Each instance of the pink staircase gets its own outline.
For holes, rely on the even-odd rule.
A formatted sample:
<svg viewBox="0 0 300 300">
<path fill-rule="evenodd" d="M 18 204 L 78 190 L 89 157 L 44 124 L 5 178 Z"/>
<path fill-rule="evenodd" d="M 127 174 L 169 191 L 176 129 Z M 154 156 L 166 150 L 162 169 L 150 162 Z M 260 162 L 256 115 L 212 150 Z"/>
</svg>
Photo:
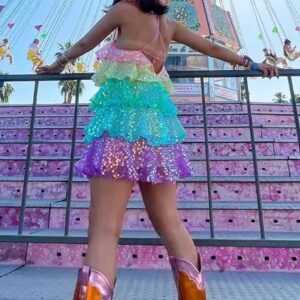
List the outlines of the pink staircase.
<svg viewBox="0 0 300 300">
<path fill-rule="evenodd" d="M 252 108 L 265 231 L 267 241 L 260 241 L 260 228 L 249 125 L 246 105 L 238 103 L 207 103 L 207 112 L 211 176 L 212 182 L 213 220 L 216 239 L 211 239 L 205 148 L 205 139 L 202 108 L 201 104 L 177 103 L 181 119 L 188 132 L 185 147 L 194 167 L 194 176 L 178 183 L 178 204 L 181 218 L 196 240 L 203 253 L 205 268 L 211 270 L 259 270 L 300 271 L 300 156 L 292 105 L 253 104 Z M 70 229 L 70 239 L 63 239 L 65 225 L 66 199 L 69 173 L 74 106 L 47 106 L 37 106 L 24 223 L 24 237 L 20 238 L 16 236 L 18 228 L 32 107 L 28 106 L 0 106 L 0 242 L 0 263 L 5 264 L 23 264 L 45 266 L 79 266 L 84 258 L 86 247 L 83 243 L 88 225 L 89 188 L 87 180 L 79 177 L 75 169 L 72 183 Z M 126 268 L 168 268 L 166 253 L 147 216 L 137 187 L 134 187 L 126 215 L 119 253 L 119 265 Z M 79 109 L 76 137 L 75 160 L 87 149 L 83 141 L 83 127 L 92 116 L 83 104 Z"/>
</svg>

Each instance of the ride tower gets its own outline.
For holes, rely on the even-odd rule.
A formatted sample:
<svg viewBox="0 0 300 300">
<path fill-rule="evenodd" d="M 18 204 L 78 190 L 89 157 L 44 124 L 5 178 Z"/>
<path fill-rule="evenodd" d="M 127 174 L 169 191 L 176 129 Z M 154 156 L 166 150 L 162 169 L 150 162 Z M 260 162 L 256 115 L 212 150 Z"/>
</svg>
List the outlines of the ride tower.
<svg viewBox="0 0 300 300">
<path fill-rule="evenodd" d="M 217 4 L 217 0 L 171 0 L 169 4 L 170 8 L 168 15 L 170 18 L 197 32 L 200 36 L 204 37 L 218 44 L 229 48 L 236 52 L 241 51 L 241 43 L 231 15 L 223 6 Z M 172 43 L 169 50 L 169 56 L 165 65 L 169 71 L 228 70 L 232 68 L 229 64 L 214 58 L 208 57 L 185 46 L 176 43 Z M 205 93 L 208 101 L 240 101 L 240 80 L 235 78 L 227 78 L 225 79 L 210 79 L 205 82 Z M 174 82 L 176 93 L 175 91 L 174 100 L 181 101 L 184 97 L 188 97 L 190 101 L 199 101 L 199 96 L 201 96 L 201 86 L 199 85 L 200 79 L 176 79 Z"/>
</svg>

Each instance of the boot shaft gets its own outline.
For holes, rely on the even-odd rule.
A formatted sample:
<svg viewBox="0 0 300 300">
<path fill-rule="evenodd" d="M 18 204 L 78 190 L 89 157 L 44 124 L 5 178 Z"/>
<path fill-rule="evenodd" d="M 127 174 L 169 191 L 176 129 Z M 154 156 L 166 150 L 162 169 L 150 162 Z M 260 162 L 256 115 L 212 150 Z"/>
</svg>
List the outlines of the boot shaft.
<svg viewBox="0 0 300 300">
<path fill-rule="evenodd" d="M 178 291 L 179 300 L 206 300 L 206 295 L 204 278 L 202 268 L 200 256 L 198 254 L 198 266 L 196 267 L 192 264 L 186 260 L 173 257 L 170 257 L 170 262 L 175 281 L 176 286 Z"/>
</svg>

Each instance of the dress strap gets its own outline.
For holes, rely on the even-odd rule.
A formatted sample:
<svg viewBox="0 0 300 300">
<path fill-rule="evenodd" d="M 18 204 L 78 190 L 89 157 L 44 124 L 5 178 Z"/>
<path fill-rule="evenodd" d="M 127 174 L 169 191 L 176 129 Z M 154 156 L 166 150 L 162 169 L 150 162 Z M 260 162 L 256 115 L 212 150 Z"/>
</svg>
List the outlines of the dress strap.
<svg viewBox="0 0 300 300">
<path fill-rule="evenodd" d="M 156 16 L 157 20 L 157 31 L 155 35 L 152 40 L 143 47 L 140 51 L 141 51 L 151 57 L 155 60 L 164 61 L 166 56 L 165 53 L 165 49 L 163 39 L 161 33 L 160 21 L 160 17 L 158 16 Z M 161 46 L 162 57 L 161 55 L 161 57 L 157 55 L 156 56 L 150 53 L 145 49 L 152 44 L 157 38 L 159 38 Z"/>
</svg>

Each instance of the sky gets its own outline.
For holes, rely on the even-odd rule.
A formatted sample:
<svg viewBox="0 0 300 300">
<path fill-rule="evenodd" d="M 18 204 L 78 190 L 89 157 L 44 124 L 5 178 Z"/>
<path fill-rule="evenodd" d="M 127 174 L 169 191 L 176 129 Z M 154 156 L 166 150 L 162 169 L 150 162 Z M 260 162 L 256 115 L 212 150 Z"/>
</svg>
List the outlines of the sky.
<svg viewBox="0 0 300 300">
<path fill-rule="evenodd" d="M 79 39 L 102 15 L 103 4 L 110 4 L 109 0 L 98 1 L 84 0 L 5 0 L 0 0 L 0 5 L 11 5 L 11 9 L 4 10 L 0 15 L 0 38 L 7 36 L 12 42 L 12 49 L 15 59 L 14 65 L 10 66 L 7 61 L 0 63 L 0 71 L 12 74 L 26 74 L 31 73 L 31 64 L 26 59 L 27 46 L 39 34 L 33 26 L 44 24 L 40 32 L 46 32 L 52 39 L 46 39 L 41 46 L 47 63 L 51 63 L 59 43 L 63 43 L 71 38 L 73 42 Z M 256 61 L 263 61 L 262 51 L 263 43 L 258 39 L 259 29 L 249 0 L 233 0 L 249 55 Z M 275 92 L 282 91 L 289 96 L 287 80 L 283 79 L 260 79 L 250 80 L 251 99 L 258 102 L 270 102 Z M 289 39 L 300 48 L 300 35 L 295 29 L 295 25 L 283 0 L 270 0 L 281 21 L 283 27 Z M 15 92 L 11 100 L 11 104 L 32 104 L 33 83 L 14 83 Z M 57 91 L 56 83 L 40 83 L 39 103 L 62 103 L 62 98 Z M 272 32 L 273 24 L 262 0 L 255 0 L 276 51 L 281 56 L 282 47 L 278 36 Z M 97 91 L 91 82 L 86 82 L 86 89 L 80 101 L 85 103 Z M 294 79 L 296 93 L 300 93 L 300 79 Z M 300 59 L 289 65 L 294 68 L 300 68 Z M 7 23 L 16 23 L 12 31 L 6 28 Z M 93 53 L 84 59 L 88 62 L 93 62 L 94 55 Z M 223 0 L 225 7 L 230 10 L 230 0 Z M 66 3 L 73 3 L 72 7 L 62 6 Z M 11 16 L 12 7 L 16 7 L 15 11 Z M 59 7 L 55 8 L 55 3 L 59 3 Z M 292 0 L 296 7 L 297 0 Z"/>
</svg>

